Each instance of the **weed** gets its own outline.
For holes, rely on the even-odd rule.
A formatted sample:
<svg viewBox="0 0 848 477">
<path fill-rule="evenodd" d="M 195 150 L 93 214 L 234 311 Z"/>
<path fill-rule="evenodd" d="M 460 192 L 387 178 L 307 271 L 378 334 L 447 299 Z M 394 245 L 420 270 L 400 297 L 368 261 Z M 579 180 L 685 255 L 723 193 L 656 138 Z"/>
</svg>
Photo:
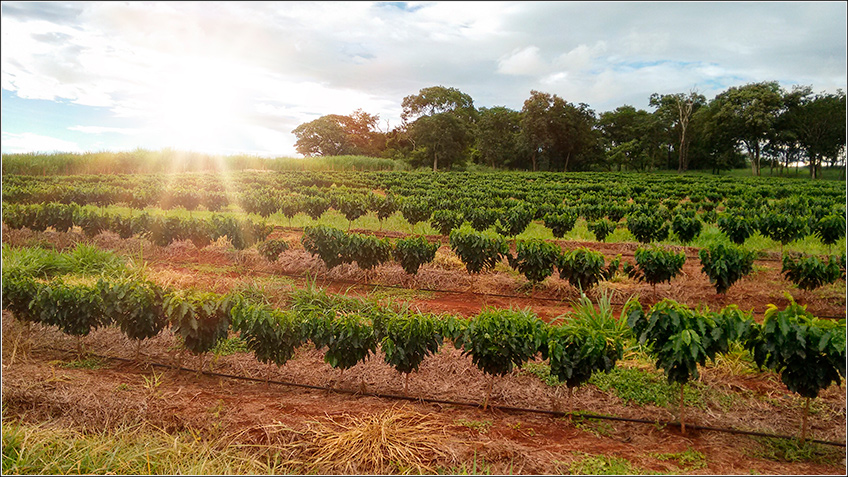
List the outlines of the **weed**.
<svg viewBox="0 0 848 477">
<path fill-rule="evenodd" d="M 782 462 L 806 462 L 824 465 L 834 465 L 844 458 L 844 450 L 832 448 L 807 441 L 803 446 L 797 440 L 793 439 L 758 437 L 752 437 L 759 444 L 759 448 L 748 452 L 753 457 Z"/>
<path fill-rule="evenodd" d="M 644 470 L 634 466 L 626 459 L 613 456 L 593 455 L 582 453 L 578 453 L 582 458 L 573 462 L 564 465 L 565 471 L 571 474 L 582 475 L 635 475 L 649 473 Z"/>
<path fill-rule="evenodd" d="M 561 383 L 556 376 L 551 375 L 550 370 L 550 365 L 545 363 L 528 362 L 523 365 L 518 374 L 529 374 L 537 376 L 542 382 L 549 386 L 554 387 L 559 386 Z"/>
<path fill-rule="evenodd" d="M 473 456 L 472 462 L 468 463 L 462 463 L 460 466 L 448 469 L 439 468 L 437 473 L 449 475 L 492 475 L 493 473 L 491 467 L 482 456 L 478 457 L 476 450 Z"/>
<path fill-rule="evenodd" d="M 597 373 L 592 376 L 589 381 L 603 391 L 612 391 L 622 400 L 635 403 L 640 405 L 653 404 L 660 406 L 677 405 L 679 397 L 679 385 L 669 384 L 661 372 L 650 372 L 635 368 L 616 368 L 608 373 Z M 703 409 L 706 406 L 701 384 L 692 381 L 684 390 L 684 402 L 688 405 Z"/>
<path fill-rule="evenodd" d="M 661 461 L 676 461 L 676 464 L 688 471 L 691 470 L 705 468 L 707 465 L 707 460 L 703 453 L 689 448 L 685 451 L 674 453 L 650 453 L 649 455 Z"/>
<path fill-rule="evenodd" d="M 110 366 L 107 362 L 97 357 L 92 356 L 82 359 L 75 360 L 60 364 L 60 367 L 71 369 L 88 369 L 93 370 L 100 369 Z"/>
<path fill-rule="evenodd" d="M 461 419 L 456 421 L 456 424 L 463 426 L 476 431 L 481 434 L 487 434 L 494 423 L 490 420 L 484 420 L 480 421 Z"/>
<path fill-rule="evenodd" d="M 224 340 L 219 341 L 211 351 L 216 357 L 227 356 L 232 354 L 250 351 L 245 341 L 239 337 L 231 337 Z"/>
</svg>

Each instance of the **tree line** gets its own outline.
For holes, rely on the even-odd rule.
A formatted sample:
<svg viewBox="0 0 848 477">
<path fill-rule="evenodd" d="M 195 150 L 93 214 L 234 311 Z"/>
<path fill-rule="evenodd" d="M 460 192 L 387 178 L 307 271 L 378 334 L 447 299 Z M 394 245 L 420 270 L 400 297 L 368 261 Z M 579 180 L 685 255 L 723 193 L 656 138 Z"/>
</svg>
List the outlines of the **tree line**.
<svg viewBox="0 0 848 477">
<path fill-rule="evenodd" d="M 783 89 L 776 80 L 730 87 L 709 101 L 694 89 L 686 93 L 654 94 L 649 98 L 650 112 L 626 105 L 598 114 L 585 103 L 573 104 L 554 94 L 533 90 L 520 111 L 501 106 L 476 108 L 471 96 L 453 87 L 430 86 L 402 99 L 401 125 L 385 131 L 379 128 L 379 117 L 359 109 L 348 115 L 330 114 L 302 124 L 292 131 L 297 139 L 296 150 L 305 156 L 358 155 L 402 160 L 414 167 L 432 167 L 433 171 L 461 168 L 472 162 L 496 169 L 544 171 L 606 171 L 674 169 L 681 173 L 693 168 L 716 172 L 750 165 L 753 175 L 759 175 L 765 166 L 781 174 L 791 165 L 805 164 L 813 178 L 820 178 L 822 166 L 844 165 L 846 138 L 846 96 L 841 89 L 834 93 L 814 93 L 811 86 L 793 86 L 791 90 Z"/>
</svg>

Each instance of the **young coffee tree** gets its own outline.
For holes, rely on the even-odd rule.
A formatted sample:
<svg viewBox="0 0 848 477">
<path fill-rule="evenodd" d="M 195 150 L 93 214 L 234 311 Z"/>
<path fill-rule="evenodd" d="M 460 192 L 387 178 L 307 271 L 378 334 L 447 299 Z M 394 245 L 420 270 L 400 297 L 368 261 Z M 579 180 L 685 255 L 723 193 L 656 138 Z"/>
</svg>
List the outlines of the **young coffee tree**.
<svg viewBox="0 0 848 477">
<path fill-rule="evenodd" d="M 259 303 L 251 303 L 245 300 L 238 300 L 237 304 L 233 307 L 230 314 L 233 329 L 238 332 L 258 361 L 267 364 L 283 365 L 294 356 L 295 351 L 305 342 L 304 327 L 299 315 L 292 311 L 275 310 L 267 305 Z"/>
<path fill-rule="evenodd" d="M 681 214 L 674 215 L 671 222 L 671 229 L 673 233 L 675 233 L 682 243 L 687 244 L 693 240 L 701 233 L 702 223 L 694 214 Z"/>
<path fill-rule="evenodd" d="M 350 234 L 345 237 L 344 246 L 341 253 L 343 261 L 348 262 L 356 262 L 359 268 L 368 271 L 381 264 L 389 261 L 392 255 L 392 244 L 386 239 L 381 239 L 371 235 L 354 234 Z"/>
<path fill-rule="evenodd" d="M 639 242 L 646 243 L 663 240 L 667 238 L 669 231 L 669 226 L 666 220 L 660 215 L 656 213 L 650 214 L 642 212 L 638 212 L 627 216 L 626 223 L 628 229 Z"/>
<path fill-rule="evenodd" d="M 441 235 L 448 236 L 451 231 L 461 226 L 464 220 L 464 216 L 461 212 L 453 210 L 446 210 L 436 210 L 432 215 L 430 219 L 431 225 L 438 230 Z"/>
<path fill-rule="evenodd" d="M 754 234 L 757 230 L 757 220 L 756 216 L 751 216 L 735 213 L 722 213 L 717 215 L 716 223 L 718 227 L 734 244 L 739 245 L 743 244 L 747 238 Z"/>
<path fill-rule="evenodd" d="M 785 245 L 806 235 L 808 231 L 808 226 L 807 221 L 804 217 L 800 217 L 777 213 L 768 213 L 760 216 L 758 225 L 761 234 L 781 243 L 780 251 L 782 256 Z"/>
<path fill-rule="evenodd" d="M 282 239 L 268 239 L 257 244 L 257 250 L 264 258 L 270 262 L 275 262 L 281 253 L 289 249 L 289 245 L 288 242 Z"/>
<path fill-rule="evenodd" d="M 737 281 L 751 272 L 753 268 L 753 262 L 757 255 L 756 251 L 749 251 L 733 245 L 725 245 L 720 243 L 706 248 L 702 248 L 699 252 L 699 257 L 703 272 L 709 277 L 710 283 L 714 285 L 718 294 L 724 294 Z"/>
<path fill-rule="evenodd" d="M 523 275 L 534 285 L 544 280 L 553 273 L 555 267 L 561 254 L 561 249 L 557 245 L 537 239 L 526 241 L 518 241 L 516 244 L 516 256 L 507 255 L 508 261 L 511 267 Z"/>
<path fill-rule="evenodd" d="M 828 246 L 828 250 L 840 239 L 845 237 L 846 229 L 846 225 L 845 216 L 841 213 L 826 215 L 813 224 L 813 234 L 820 239 L 822 243 Z"/>
<path fill-rule="evenodd" d="M 538 353 L 545 339 L 544 323 L 534 314 L 528 310 L 521 311 L 488 309 L 483 311 L 468 322 L 454 340 L 455 348 L 463 350 L 462 355 L 471 355 L 473 364 L 490 377 L 488 388 L 484 404 L 485 410 L 491 395 L 494 377 L 508 374 L 515 366 L 519 367 Z"/>
<path fill-rule="evenodd" d="M 573 286 L 583 291 L 587 291 L 593 287 L 601 280 L 605 278 L 604 257 L 602 253 L 583 247 L 577 249 L 563 252 L 559 257 L 557 264 L 560 278 L 566 280 Z"/>
<path fill-rule="evenodd" d="M 531 207 L 526 205 L 519 205 L 508 209 L 501 215 L 495 223 L 495 231 L 499 234 L 509 237 L 514 237 L 522 233 L 532 221 L 536 211 Z"/>
<path fill-rule="evenodd" d="M 508 246 L 504 238 L 496 233 L 486 232 L 478 232 L 467 226 L 464 226 L 451 232 L 449 240 L 451 248 L 454 252 L 465 265 L 468 272 L 474 274 L 493 268 L 501 259 L 509 253 Z"/>
<path fill-rule="evenodd" d="M 550 228 L 555 238 L 563 238 L 565 234 L 572 230 L 578 218 L 577 214 L 573 212 L 564 212 L 562 213 L 550 213 L 543 216 L 543 220 L 545 227 Z"/>
<path fill-rule="evenodd" d="M 332 227 L 321 225 L 305 227 L 301 240 L 304 248 L 314 256 L 318 256 L 324 263 L 328 270 L 344 262 L 342 255 L 346 242 L 346 236 L 343 231 Z"/>
<path fill-rule="evenodd" d="M 416 275 L 421 265 L 431 262 L 435 258 L 435 254 L 439 246 L 439 243 L 430 243 L 422 236 L 417 236 L 404 239 L 400 239 L 395 242 L 393 254 L 394 259 L 401 265 L 405 272 L 411 275 Z"/>
<path fill-rule="evenodd" d="M 344 370 L 348 369 L 365 360 L 371 354 L 376 353 L 377 340 L 371 314 L 366 312 L 340 312 L 334 308 L 329 308 L 317 313 L 309 313 L 305 327 L 309 338 L 315 346 L 316 350 L 327 348 L 324 354 L 324 361 L 340 371 L 339 380 L 341 380 Z"/>
<path fill-rule="evenodd" d="M 432 211 L 429 202 L 426 198 L 416 197 L 406 197 L 400 204 L 399 210 L 404 218 L 411 225 L 411 231 L 414 231 L 415 224 L 428 221 L 432 213 Z"/>
<path fill-rule="evenodd" d="M 843 276 L 843 270 L 840 264 L 839 258 L 832 256 L 825 261 L 817 256 L 809 255 L 785 254 L 782 260 L 782 266 L 781 273 L 789 280 L 803 290 L 812 290 L 827 284 L 833 283 Z"/>
<path fill-rule="evenodd" d="M 179 290 L 166 295 L 164 301 L 164 310 L 172 329 L 182 340 L 184 349 L 199 357 L 200 361 L 200 368 L 202 368 L 203 354 L 211 350 L 220 341 L 227 338 L 230 321 L 230 312 L 233 304 L 228 296 L 223 296 L 212 293 L 193 290 Z"/>
<path fill-rule="evenodd" d="M 104 315 L 119 326 L 126 337 L 136 342 L 136 359 L 138 359 L 140 347 L 142 341 L 156 336 L 168 323 L 163 306 L 165 291 L 155 283 L 132 279 L 121 279 L 110 281 L 99 279 L 95 287 L 100 293 Z"/>
<path fill-rule="evenodd" d="M 82 355 L 82 337 L 87 336 L 92 330 L 112 324 L 109 316 L 104 315 L 101 296 L 96 287 L 84 285 L 68 285 L 60 278 L 55 278 L 49 282 L 39 287 L 30 307 L 39 312 L 38 322 L 46 325 L 57 326 L 63 333 L 77 337 L 77 352 Z"/>
<path fill-rule="evenodd" d="M 379 320 L 379 326 L 375 326 L 377 334 L 377 339 L 384 354 L 384 360 L 404 376 L 403 394 L 407 394 L 409 374 L 418 370 L 421 363 L 427 356 L 435 354 L 443 342 L 443 338 L 438 318 L 434 315 L 417 313 L 406 310 L 400 313 L 392 313 L 386 318 Z"/>
<path fill-rule="evenodd" d="M 598 242 L 603 242 L 607 236 L 614 232 L 616 227 L 616 224 L 610 220 L 605 218 L 603 218 L 596 221 L 587 224 L 588 229 L 594 234 Z"/>
<path fill-rule="evenodd" d="M 656 285 L 663 282 L 669 282 L 680 273 L 685 262 L 685 252 L 675 253 L 673 250 L 655 246 L 646 248 L 642 247 L 638 248 L 634 253 L 637 266 L 639 270 L 640 279 L 652 285 L 655 294 L 656 292 Z"/>
<path fill-rule="evenodd" d="M 380 223 L 379 229 L 381 230 L 385 219 L 391 216 L 398 210 L 399 206 L 398 201 L 393 194 L 390 193 L 384 196 L 374 195 L 373 201 L 371 206 L 371 210 L 374 210 Z"/>
<path fill-rule="evenodd" d="M 808 429 L 807 425 L 810 403 L 823 390 L 833 383 L 839 384 L 846 374 L 846 335 L 845 320 L 834 321 L 818 319 L 806 310 L 806 306 L 799 306 L 789 295 L 790 303 L 782 312 L 774 305 L 769 305 L 764 317 L 762 325 L 753 324 L 745 343 L 746 348 L 750 350 L 758 366 L 769 368 L 780 374 L 781 380 L 789 390 L 800 395 L 806 400 L 800 440 L 802 445 L 805 441 Z"/>
<path fill-rule="evenodd" d="M 734 307 L 729 307 L 717 313 L 695 311 L 682 304 L 667 299 L 655 304 L 646 314 L 638 302 L 632 302 L 622 311 L 640 344 L 648 344 L 651 355 L 656 359 L 656 369 L 663 369 L 669 383 L 675 382 L 680 385 L 679 411 L 681 428 L 685 434 L 684 405 L 683 399 L 685 384 L 691 379 L 698 379 L 698 365 L 704 366 L 707 358 L 714 361 L 717 353 L 723 353 L 727 351 L 731 342 L 740 338 L 750 326 L 751 319 Z"/>
</svg>

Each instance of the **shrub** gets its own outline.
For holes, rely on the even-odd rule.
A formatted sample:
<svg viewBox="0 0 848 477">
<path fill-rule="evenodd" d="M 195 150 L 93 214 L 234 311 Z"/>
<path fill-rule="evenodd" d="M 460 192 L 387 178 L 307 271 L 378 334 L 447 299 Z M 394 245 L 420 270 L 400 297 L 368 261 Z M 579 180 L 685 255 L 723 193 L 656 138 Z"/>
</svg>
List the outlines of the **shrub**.
<svg viewBox="0 0 848 477">
<path fill-rule="evenodd" d="M 657 214 L 649 214 L 638 212 L 628 216 L 626 222 L 627 227 L 634 236 L 639 242 L 646 243 L 663 240 L 668 237 L 669 228 L 668 224 L 663 217 Z"/>
<path fill-rule="evenodd" d="M 717 244 L 706 248 L 702 248 L 699 252 L 699 257 L 703 272 L 709 277 L 710 283 L 714 285 L 717 293 L 724 294 L 737 281 L 752 271 L 753 262 L 757 255 L 755 251 L 750 251 L 731 245 Z"/>
<path fill-rule="evenodd" d="M 702 223 L 697 217 L 690 215 L 676 214 L 671 221 L 671 230 L 675 233 L 682 243 L 687 244 L 696 238 L 700 234 L 702 227 Z"/>
<path fill-rule="evenodd" d="M 560 278 L 565 279 L 573 286 L 583 291 L 587 291 L 604 278 L 604 255 L 598 252 L 582 247 L 577 249 L 565 252 L 560 256 L 557 264 Z"/>
<path fill-rule="evenodd" d="M 314 256 L 318 256 L 324 263 L 327 269 L 331 269 L 336 266 L 344 263 L 342 256 L 345 244 L 345 235 L 343 231 L 332 227 L 321 225 L 316 226 L 307 226 L 304 230 L 301 240 L 304 248 Z"/>
<path fill-rule="evenodd" d="M 740 245 L 757 230 L 757 221 L 756 217 L 751 217 L 735 213 L 723 213 L 717 215 L 716 223 L 719 229 L 735 244 Z"/>
<path fill-rule="evenodd" d="M 784 254 L 782 261 L 782 267 L 781 272 L 789 280 L 803 290 L 811 290 L 827 284 L 833 283 L 842 276 L 842 272 L 839 258 L 831 255 L 826 262 L 816 256 L 807 255 L 797 256 L 790 254 Z"/>
<path fill-rule="evenodd" d="M 539 239 L 525 241 L 520 241 L 516 243 L 516 257 L 508 256 L 508 260 L 511 267 L 524 275 L 530 282 L 535 284 L 544 280 L 553 273 L 554 268 L 557 264 L 561 251 L 559 247 L 555 245 Z"/>
<path fill-rule="evenodd" d="M 264 258 L 270 262 L 275 262 L 281 253 L 289 249 L 289 244 L 285 240 L 279 239 L 270 239 L 259 243 L 257 246 L 257 250 Z"/>
<path fill-rule="evenodd" d="M 435 258 L 435 254 L 439 246 L 439 243 L 429 243 L 423 236 L 418 236 L 405 239 L 400 239 L 395 242 L 393 254 L 395 260 L 400 263 L 405 272 L 412 275 L 416 274 L 422 264 L 429 263 Z"/>
<path fill-rule="evenodd" d="M 544 225 L 552 230 L 554 237 L 561 238 L 571 230 L 573 229 L 577 219 L 577 215 L 571 211 L 558 214 L 554 213 L 550 213 L 544 216 L 543 219 Z"/>
<path fill-rule="evenodd" d="M 685 262 L 685 254 L 682 252 L 676 253 L 669 249 L 658 247 L 645 248 L 641 247 L 635 251 L 635 258 L 642 280 L 654 286 L 665 281 L 670 282 L 672 278 L 679 274 Z"/>
<path fill-rule="evenodd" d="M 468 273 L 476 273 L 493 268 L 500 260 L 504 256 L 508 255 L 508 247 L 504 238 L 496 233 L 486 232 L 476 232 L 469 227 L 464 226 L 451 232 L 449 240 L 451 248 L 465 265 Z"/>
<path fill-rule="evenodd" d="M 610 220 L 604 218 L 587 224 L 589 230 L 594 234 L 598 242 L 603 242 L 607 236 L 614 232 L 616 227 L 614 223 Z"/>
</svg>

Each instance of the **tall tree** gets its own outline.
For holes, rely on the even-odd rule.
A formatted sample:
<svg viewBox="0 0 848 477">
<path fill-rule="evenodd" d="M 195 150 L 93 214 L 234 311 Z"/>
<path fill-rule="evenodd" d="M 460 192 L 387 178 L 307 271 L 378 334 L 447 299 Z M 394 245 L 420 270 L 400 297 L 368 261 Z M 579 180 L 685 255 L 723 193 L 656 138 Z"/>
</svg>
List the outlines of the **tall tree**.
<svg viewBox="0 0 848 477">
<path fill-rule="evenodd" d="M 768 82 L 752 83 L 739 87 L 732 87 L 716 96 L 714 100 L 718 108 L 715 114 L 715 121 L 723 127 L 732 132 L 735 138 L 744 144 L 751 161 L 752 175 L 760 176 L 760 165 L 761 151 L 768 140 L 774 123 L 782 107 L 782 91 L 777 81 Z"/>
<path fill-rule="evenodd" d="M 670 125 L 670 129 L 677 131 L 678 142 L 677 146 L 678 154 L 678 173 L 685 172 L 688 168 L 688 153 L 692 135 L 689 127 L 693 114 L 706 103 L 706 98 L 702 95 L 693 90 L 687 94 L 681 93 L 662 95 L 655 93 L 650 97 L 649 105 L 658 109 L 656 112 L 660 118 Z"/>
<path fill-rule="evenodd" d="M 476 149 L 480 162 L 494 168 L 512 167 L 520 165 L 523 153 L 520 141 L 520 131 L 521 113 L 503 106 L 498 106 L 491 108 L 480 108 L 476 125 L 475 143 Z"/>
<path fill-rule="evenodd" d="M 425 157 L 432 161 L 434 172 L 438 170 L 439 164 L 449 167 L 466 160 L 473 140 L 472 128 L 476 119 L 477 113 L 471 97 L 457 89 L 441 86 L 436 86 L 421 89 L 418 94 L 403 98 L 401 118 L 409 133 L 409 137 L 413 144 L 413 159 Z"/>
<path fill-rule="evenodd" d="M 793 121 L 793 125 L 797 135 L 799 143 L 806 153 L 809 163 L 811 178 L 821 178 L 821 166 L 823 158 L 829 158 L 834 162 L 843 154 L 846 146 L 846 99 L 845 92 L 840 89 L 836 94 L 821 93 L 802 100 Z"/>
<path fill-rule="evenodd" d="M 385 134 L 378 130 L 379 115 L 370 115 L 359 108 L 350 116 L 332 114 L 323 116 L 315 120 L 300 125 L 291 132 L 298 138 L 295 146 L 297 151 L 306 156 L 318 156 L 355 154 L 371 156 L 379 156 L 385 148 L 386 140 Z"/>
<path fill-rule="evenodd" d="M 522 109 L 521 130 L 522 139 L 529 151 L 533 171 L 539 170 L 539 161 L 544 159 L 551 170 L 559 169 L 567 171 L 572 163 L 585 159 L 598 141 L 596 126 L 597 119 L 593 110 L 583 103 L 576 106 L 555 95 L 532 90 L 530 98 L 525 101 Z"/>
<path fill-rule="evenodd" d="M 609 161 L 620 170 L 625 167 L 637 170 L 642 170 L 655 165 L 661 153 L 662 133 L 658 119 L 653 115 L 643 110 L 639 110 L 629 105 L 624 105 L 612 111 L 602 113 L 599 118 L 598 123 Z"/>
</svg>

